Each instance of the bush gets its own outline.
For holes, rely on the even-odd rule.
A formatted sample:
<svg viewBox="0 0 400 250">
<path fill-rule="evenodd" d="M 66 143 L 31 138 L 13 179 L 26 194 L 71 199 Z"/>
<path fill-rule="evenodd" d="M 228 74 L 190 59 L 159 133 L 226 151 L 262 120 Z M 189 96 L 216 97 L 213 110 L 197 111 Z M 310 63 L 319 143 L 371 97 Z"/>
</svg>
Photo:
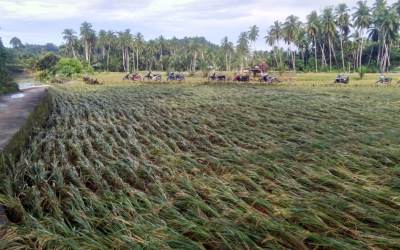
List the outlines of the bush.
<svg viewBox="0 0 400 250">
<path fill-rule="evenodd" d="M 82 64 L 79 60 L 75 59 L 63 58 L 58 62 L 57 67 L 57 73 L 65 77 L 72 77 L 73 75 L 80 74 L 82 73 L 84 68 Z"/>
<path fill-rule="evenodd" d="M 363 79 L 364 76 L 367 71 L 367 68 L 363 66 L 361 66 L 358 70 L 358 72 L 360 79 Z"/>
<path fill-rule="evenodd" d="M 36 64 L 36 68 L 39 70 L 43 71 L 46 70 L 53 71 L 55 67 L 60 59 L 58 56 L 53 53 L 48 53 L 41 58 L 39 60 Z"/>
<path fill-rule="evenodd" d="M 15 92 L 19 90 L 18 86 L 19 85 L 14 82 L 10 83 L 1 83 L 0 81 L 0 94 L 10 93 Z"/>
<path fill-rule="evenodd" d="M 49 81 L 53 76 L 54 78 L 54 74 L 50 72 L 47 70 L 42 70 L 44 71 L 39 71 L 35 73 L 35 79 L 40 80 L 38 81 L 44 82 Z"/>
<path fill-rule="evenodd" d="M 86 62 L 81 63 L 82 65 L 82 72 L 86 74 L 94 74 L 94 72 L 95 72 L 93 67 L 88 63 Z"/>
<path fill-rule="evenodd" d="M 3 45 L 3 44 L 0 37 L 0 88 L 3 88 L 3 86 L 11 81 L 11 79 L 7 65 L 10 61 L 12 61 L 11 55 L 6 49 Z"/>
</svg>

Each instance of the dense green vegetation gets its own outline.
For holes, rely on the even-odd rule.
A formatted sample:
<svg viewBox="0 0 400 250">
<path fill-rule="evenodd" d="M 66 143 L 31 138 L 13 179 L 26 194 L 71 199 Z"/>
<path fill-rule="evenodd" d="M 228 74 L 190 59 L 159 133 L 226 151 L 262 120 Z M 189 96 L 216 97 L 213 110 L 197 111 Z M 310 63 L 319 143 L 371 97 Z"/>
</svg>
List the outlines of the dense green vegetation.
<svg viewBox="0 0 400 250">
<path fill-rule="evenodd" d="M 11 249 L 31 248 L 42 249 L 134 249 L 143 247 L 153 249 L 257 249 L 262 248 L 291 249 L 400 249 L 400 202 L 400 154 L 399 87 L 336 87 L 329 85 L 322 87 L 277 87 L 222 85 L 148 85 L 118 84 L 99 86 L 77 84 L 60 85 L 50 90 L 52 111 L 45 127 L 37 130 L 28 147 L 16 161 L 4 161 L 0 168 L 0 203 L 6 204 L 9 217 L 13 221 L 0 243 L 0 248 Z"/>
<path fill-rule="evenodd" d="M 12 62 L 12 56 L 9 51 L 5 48 L 2 42 L 1 37 L 0 40 L 0 94 L 12 92 L 17 91 L 18 89 L 17 85 L 13 83 L 10 75 L 8 63 Z"/>
<path fill-rule="evenodd" d="M 400 17 L 400 0 L 391 6 L 384 0 L 376 0 L 372 6 L 368 6 L 366 2 L 360 0 L 352 12 L 346 4 L 326 7 L 321 13 L 313 11 L 306 17 L 306 22 L 301 22 L 299 17 L 291 15 L 284 20 L 277 21 L 269 27 L 266 34 L 260 34 L 260 28 L 254 25 L 247 31 L 240 33 L 236 45 L 227 38 L 223 38 L 219 46 L 209 43 L 203 38 L 166 39 L 162 36 L 146 41 L 141 33 L 133 35 L 129 29 L 121 32 L 100 30 L 97 34 L 90 23 L 84 22 L 80 29 L 80 39 L 73 29 L 64 29 L 63 36 L 66 43 L 61 50 L 65 56 L 84 59 L 89 63 L 94 63 L 98 69 L 111 71 L 166 70 L 191 71 L 213 69 L 230 71 L 257 64 L 263 60 L 267 60 L 276 70 L 321 71 L 352 71 L 385 72 L 400 65 L 399 33 Z M 257 50 L 255 43 L 262 36 L 271 51 Z"/>
<path fill-rule="evenodd" d="M 201 70 L 206 73 L 211 70 L 237 71 L 249 66 L 254 66 L 266 60 L 273 69 L 282 72 L 287 70 L 309 72 L 319 71 L 360 72 L 361 76 L 364 72 L 385 72 L 398 69 L 400 65 L 399 29 L 400 25 L 400 0 L 390 6 L 386 0 L 376 0 L 371 6 L 360 0 L 352 10 L 345 4 L 325 7 L 321 12 L 313 11 L 302 21 L 298 16 L 290 15 L 284 20 L 276 21 L 268 27 L 251 26 L 248 31 L 240 32 L 236 43 L 224 37 L 219 45 L 207 41 L 204 37 L 166 38 L 162 35 L 154 39 L 146 40 L 140 32 L 135 33 L 128 29 L 123 31 L 103 30 L 96 31 L 89 22 L 83 22 L 78 33 L 72 29 L 65 29 L 62 33 L 65 44 L 59 47 L 49 43 L 44 46 L 25 44 L 15 36 L 10 42 L 17 56 L 16 67 L 35 69 L 40 58 L 50 51 L 58 56 L 77 59 L 99 71 L 126 72 L 150 70 L 159 71 L 183 71 L 192 72 Z M 265 40 L 266 48 L 257 48 L 255 44 L 260 38 Z M 261 33 L 266 29 L 267 33 Z"/>
</svg>

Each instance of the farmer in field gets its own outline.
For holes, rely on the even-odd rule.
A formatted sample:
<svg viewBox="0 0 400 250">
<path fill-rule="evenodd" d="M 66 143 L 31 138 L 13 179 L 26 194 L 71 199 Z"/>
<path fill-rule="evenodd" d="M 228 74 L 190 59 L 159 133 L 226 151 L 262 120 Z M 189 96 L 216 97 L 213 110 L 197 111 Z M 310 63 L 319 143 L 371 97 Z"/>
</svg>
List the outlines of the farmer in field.
<svg viewBox="0 0 400 250">
<path fill-rule="evenodd" d="M 261 62 L 258 66 L 261 72 L 260 78 L 261 80 L 266 82 L 268 78 L 269 73 L 268 75 L 269 66 L 265 60 Z"/>
<path fill-rule="evenodd" d="M 265 60 L 263 61 L 258 65 L 261 72 L 262 73 L 267 73 L 269 69 L 269 65 L 268 64 Z"/>
</svg>

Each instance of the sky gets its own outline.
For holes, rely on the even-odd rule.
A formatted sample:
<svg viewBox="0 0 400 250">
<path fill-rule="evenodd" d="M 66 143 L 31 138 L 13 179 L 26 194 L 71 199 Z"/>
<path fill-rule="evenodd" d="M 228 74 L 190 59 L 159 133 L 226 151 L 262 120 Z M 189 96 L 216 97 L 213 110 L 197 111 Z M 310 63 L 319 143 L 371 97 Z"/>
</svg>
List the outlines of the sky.
<svg viewBox="0 0 400 250">
<path fill-rule="evenodd" d="M 239 33 L 248 30 L 251 25 L 257 25 L 260 29 L 260 37 L 257 43 L 257 49 L 265 49 L 263 38 L 269 26 L 276 20 L 282 21 L 289 15 L 293 14 L 299 16 L 304 21 L 306 16 L 313 10 L 321 11 L 325 7 L 345 3 L 350 7 L 354 7 L 356 0 L 281 0 L 277 1 L 267 0 L 111 0 L 0 0 L 0 35 L 4 44 L 8 45 L 9 40 L 15 36 L 19 37 L 23 43 L 43 44 L 50 42 L 59 45 L 63 43 L 61 33 L 66 28 L 71 28 L 78 32 L 81 23 L 87 21 L 93 24 L 93 28 L 97 30 L 102 29 L 116 31 L 130 29 L 132 33 L 141 32 L 147 40 L 162 35 L 166 38 L 192 36 L 203 36 L 218 45 L 224 36 L 228 36 L 232 42 L 236 43 Z M 387 1 L 391 4 L 394 0 Z"/>
</svg>

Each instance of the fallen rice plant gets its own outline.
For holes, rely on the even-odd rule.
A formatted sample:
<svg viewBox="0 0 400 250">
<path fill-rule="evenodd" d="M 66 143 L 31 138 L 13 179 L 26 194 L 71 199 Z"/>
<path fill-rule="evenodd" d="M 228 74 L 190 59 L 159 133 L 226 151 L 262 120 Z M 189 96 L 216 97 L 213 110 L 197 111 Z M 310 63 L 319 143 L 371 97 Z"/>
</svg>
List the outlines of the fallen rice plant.
<svg viewBox="0 0 400 250">
<path fill-rule="evenodd" d="M 197 86 L 159 85 L 126 86 L 117 84 L 112 86 L 59 86 L 51 90 L 52 111 L 46 124 L 32 139 L 31 145 L 24 150 L 17 161 L 2 159 L 0 166 L 0 204 L 6 205 L 8 218 L 12 221 L 0 242 L 1 249 L 173 249 L 288 249 L 400 249 L 400 106 L 392 104 L 399 101 L 400 90 L 396 88 L 377 89 L 372 87 L 359 88 L 315 87 L 265 87 L 201 85 Z"/>
</svg>

